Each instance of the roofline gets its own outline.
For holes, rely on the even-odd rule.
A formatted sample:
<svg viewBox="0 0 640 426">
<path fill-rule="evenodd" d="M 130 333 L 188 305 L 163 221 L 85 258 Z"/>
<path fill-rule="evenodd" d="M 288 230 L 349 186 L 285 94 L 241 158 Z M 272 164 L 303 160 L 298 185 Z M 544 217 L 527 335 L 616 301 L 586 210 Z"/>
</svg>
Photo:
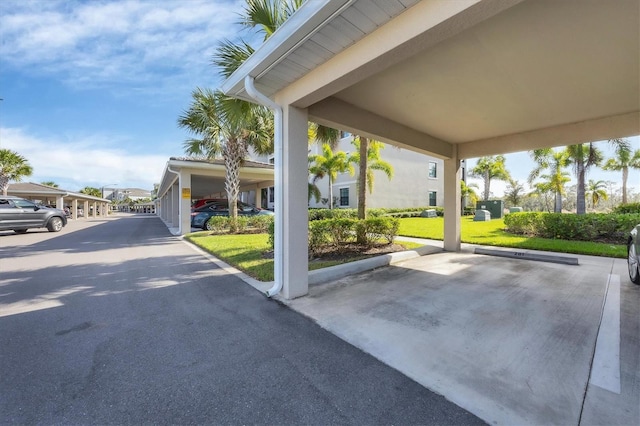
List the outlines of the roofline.
<svg viewBox="0 0 640 426">
<path fill-rule="evenodd" d="M 220 90 L 227 95 L 254 102 L 252 98 L 245 93 L 244 79 L 248 75 L 257 80 L 277 64 L 293 50 L 323 27 L 325 23 L 351 5 L 357 0 L 316 0 L 305 2 L 288 18 L 286 22 L 253 53 L 237 70 L 222 83 Z"/>
</svg>

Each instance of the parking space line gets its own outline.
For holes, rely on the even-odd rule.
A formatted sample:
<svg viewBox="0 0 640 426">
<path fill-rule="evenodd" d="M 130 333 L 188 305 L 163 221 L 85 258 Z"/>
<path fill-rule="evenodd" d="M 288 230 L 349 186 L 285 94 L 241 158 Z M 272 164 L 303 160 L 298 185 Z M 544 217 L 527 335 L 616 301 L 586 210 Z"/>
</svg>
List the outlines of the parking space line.
<svg viewBox="0 0 640 426">
<path fill-rule="evenodd" d="M 596 347 L 591 374 L 590 383 L 594 385 L 614 393 L 620 394 L 620 287 L 620 276 L 616 274 L 610 274 L 602 315 L 602 319 L 597 338 Z"/>
</svg>

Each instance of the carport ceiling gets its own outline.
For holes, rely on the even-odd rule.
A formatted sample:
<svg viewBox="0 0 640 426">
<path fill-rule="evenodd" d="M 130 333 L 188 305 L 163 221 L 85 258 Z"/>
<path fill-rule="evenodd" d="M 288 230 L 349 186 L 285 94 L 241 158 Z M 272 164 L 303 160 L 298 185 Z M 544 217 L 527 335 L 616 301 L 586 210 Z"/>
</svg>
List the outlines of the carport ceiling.
<svg viewBox="0 0 640 426">
<path fill-rule="evenodd" d="M 636 135 L 640 133 L 640 2 L 636 0 L 605 1 L 601 0 L 460 0 L 384 1 L 372 0 L 321 0 L 307 3 L 268 41 L 223 85 L 223 91 L 249 99 L 242 85 L 242 75 L 254 76 L 256 87 L 282 104 L 290 104 L 308 109 L 311 120 L 445 158 L 450 157 L 455 143 L 462 158 Z M 384 15 L 383 10 L 404 4 L 406 11 Z"/>
<path fill-rule="evenodd" d="M 410 58 L 333 95 L 337 99 L 445 141 L 460 143 L 637 111 L 640 97 L 638 58 L 640 36 L 637 1 L 550 1 L 535 0 L 523 2 Z"/>
</svg>

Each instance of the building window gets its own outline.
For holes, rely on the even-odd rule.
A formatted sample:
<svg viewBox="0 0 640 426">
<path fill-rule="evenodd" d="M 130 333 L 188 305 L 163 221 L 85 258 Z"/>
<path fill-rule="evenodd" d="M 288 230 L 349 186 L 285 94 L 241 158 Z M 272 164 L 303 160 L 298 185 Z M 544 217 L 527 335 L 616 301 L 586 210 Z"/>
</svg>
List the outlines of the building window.
<svg viewBox="0 0 640 426">
<path fill-rule="evenodd" d="M 429 194 L 429 206 L 437 206 L 437 192 L 435 191 L 430 191 Z"/>
<path fill-rule="evenodd" d="M 351 133 L 346 131 L 340 131 L 340 137 L 341 139 L 351 136 Z"/>
<path fill-rule="evenodd" d="M 349 206 L 349 188 L 341 188 L 340 191 L 340 206 Z"/>
<path fill-rule="evenodd" d="M 429 165 L 429 178 L 437 178 L 437 163 L 435 162 L 431 162 L 430 160 Z"/>
</svg>

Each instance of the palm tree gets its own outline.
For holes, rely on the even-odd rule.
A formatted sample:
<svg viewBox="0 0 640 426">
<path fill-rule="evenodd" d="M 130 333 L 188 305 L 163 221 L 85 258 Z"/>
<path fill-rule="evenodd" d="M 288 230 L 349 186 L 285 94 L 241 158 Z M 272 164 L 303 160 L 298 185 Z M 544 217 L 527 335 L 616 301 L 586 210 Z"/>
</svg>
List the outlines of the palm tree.
<svg viewBox="0 0 640 426">
<path fill-rule="evenodd" d="M 366 192 L 368 188 L 370 195 L 373 191 L 374 181 L 374 171 L 382 171 L 391 181 L 394 171 L 392 165 L 381 158 L 380 152 L 384 147 L 384 143 L 359 136 L 355 136 L 351 143 L 358 150 L 349 156 L 348 161 L 359 166 L 358 187 L 358 219 L 366 219 Z"/>
<path fill-rule="evenodd" d="M 45 181 L 40 183 L 43 185 L 45 185 L 54 188 L 59 188 L 59 185 L 56 183 L 52 181 Z"/>
<path fill-rule="evenodd" d="M 84 194 L 96 197 L 101 197 L 101 192 L 99 188 L 96 188 L 87 186 L 82 189 L 79 192 Z"/>
<path fill-rule="evenodd" d="M 473 188 L 477 188 L 477 185 L 474 183 L 467 185 L 464 180 L 460 180 L 461 190 L 461 200 L 462 200 L 461 204 L 463 208 L 469 205 L 474 206 L 478 200 L 478 196 Z"/>
<path fill-rule="evenodd" d="M 615 145 L 615 157 L 608 159 L 603 167 L 604 170 L 613 171 L 622 171 L 622 203 L 627 204 L 627 185 L 629 169 L 640 169 L 640 150 L 632 151 L 630 147 L 629 142 L 623 139 L 612 139 L 609 142 Z"/>
<path fill-rule="evenodd" d="M 517 181 L 513 179 L 509 179 L 509 183 L 506 190 L 504 197 L 505 199 L 512 207 L 520 205 L 522 198 L 524 195 L 524 186 Z"/>
<path fill-rule="evenodd" d="M 607 201 L 608 197 L 606 190 L 606 184 L 603 180 L 595 181 L 590 179 L 588 182 L 587 191 L 586 193 L 592 205 L 592 208 L 595 208 L 601 199 Z"/>
<path fill-rule="evenodd" d="M 602 161 L 603 157 L 602 152 L 592 143 L 584 143 L 586 144 L 569 145 L 566 149 L 570 165 L 572 164 L 577 181 L 576 208 L 576 214 L 586 214 L 585 181 L 588 171 L 591 167 L 599 165 Z"/>
<path fill-rule="evenodd" d="M 329 182 L 329 208 L 333 209 L 333 183 L 337 177 L 337 173 L 349 172 L 352 176 L 355 170 L 349 161 L 347 154 L 341 151 L 334 153 L 329 144 L 322 144 L 322 154 L 309 155 L 309 161 L 311 164 L 309 170 L 313 178 L 313 182 L 326 176 Z"/>
<path fill-rule="evenodd" d="M 183 146 L 187 155 L 203 156 L 210 159 L 222 156 L 225 164 L 225 187 L 229 204 L 229 215 L 232 219 L 231 224 L 232 233 L 236 230 L 237 213 L 237 204 L 240 185 L 239 172 L 251 146 L 258 154 L 273 152 L 273 117 L 266 108 L 226 96 L 220 92 L 197 88 L 192 94 L 193 100 L 188 110 L 184 111 L 178 120 L 178 126 L 184 128 L 197 137 L 186 140 Z"/>
<path fill-rule="evenodd" d="M 470 172 L 470 176 L 482 178 L 484 182 L 484 189 L 483 194 L 484 200 L 488 200 L 490 195 L 490 186 L 491 180 L 496 180 L 507 181 L 510 179 L 510 175 L 505 166 L 505 157 L 501 155 L 496 156 L 491 156 L 481 157 L 474 168 Z"/>
<path fill-rule="evenodd" d="M 532 184 L 534 180 L 541 177 L 547 181 L 543 184 L 535 186 L 537 193 L 553 192 L 555 196 L 554 212 L 558 213 L 562 213 L 562 197 L 565 192 L 564 186 L 571 180 L 563 169 L 568 165 L 568 155 L 566 151 L 556 151 L 550 148 L 544 148 L 529 152 L 537 165 L 530 173 L 528 179 L 529 184 Z M 549 170 L 548 174 L 540 175 L 545 170 Z"/>
<path fill-rule="evenodd" d="M 32 168 L 28 163 L 27 159 L 16 152 L 6 149 L 0 149 L 0 188 L 5 197 L 7 194 L 9 183 L 11 181 L 19 182 L 24 177 L 30 176 L 33 172 Z"/>
</svg>

